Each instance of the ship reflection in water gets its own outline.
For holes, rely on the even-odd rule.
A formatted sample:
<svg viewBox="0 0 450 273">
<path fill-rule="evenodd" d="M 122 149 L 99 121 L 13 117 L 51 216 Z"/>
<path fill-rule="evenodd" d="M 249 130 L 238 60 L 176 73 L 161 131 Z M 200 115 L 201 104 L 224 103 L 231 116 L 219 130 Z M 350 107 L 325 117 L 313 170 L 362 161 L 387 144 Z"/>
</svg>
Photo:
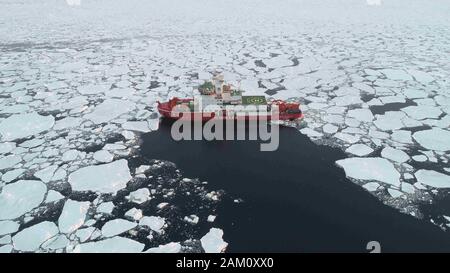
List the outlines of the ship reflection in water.
<svg viewBox="0 0 450 273">
<path fill-rule="evenodd" d="M 345 154 L 339 150 L 325 146 L 316 145 L 294 128 L 280 127 L 280 144 L 278 150 L 271 152 L 260 152 L 259 141 L 175 141 L 170 136 L 171 121 L 162 120 L 158 131 L 143 135 L 142 153 L 144 157 L 168 160 L 173 162 L 189 177 L 197 177 L 204 181 L 208 181 L 210 189 L 224 189 L 231 198 L 226 200 L 220 205 L 214 225 L 223 229 L 225 241 L 229 242 L 227 252 L 367 252 L 366 247 L 369 241 L 380 241 L 382 252 L 450 251 L 450 236 L 432 224 L 401 213 L 394 209 L 384 205 L 361 187 L 346 179 L 343 170 L 335 166 L 335 161 L 344 158 Z M 242 203 L 234 203 L 232 198 L 242 198 Z"/>
</svg>

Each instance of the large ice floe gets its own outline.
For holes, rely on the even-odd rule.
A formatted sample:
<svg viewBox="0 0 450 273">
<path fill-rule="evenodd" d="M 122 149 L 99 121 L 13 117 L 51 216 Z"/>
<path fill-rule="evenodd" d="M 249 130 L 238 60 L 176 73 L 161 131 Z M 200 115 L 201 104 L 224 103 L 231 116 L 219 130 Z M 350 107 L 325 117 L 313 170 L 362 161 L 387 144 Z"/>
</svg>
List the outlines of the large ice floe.
<svg viewBox="0 0 450 273">
<path fill-rule="evenodd" d="M 9 184 L 4 186 L 0 194 L 0 220 L 10 219 L 14 219 L 21 216 L 35 208 L 39 206 L 42 202 L 47 191 L 47 188 L 44 183 L 36 180 L 21 180 L 14 183 Z"/>
<path fill-rule="evenodd" d="M 250 94 L 301 102 L 305 115 L 305 126 L 299 129 L 318 144 L 336 146 L 349 156 L 337 162 L 349 178 L 388 205 L 417 217 L 423 217 L 418 205 L 447 196 L 450 154 L 450 68 L 448 57 L 450 33 L 447 11 L 450 3 L 425 1 L 412 5 L 407 0 L 385 1 L 377 7 L 332 0 L 303 0 L 301 10 L 294 1 L 259 0 L 256 6 L 250 1 L 231 0 L 224 3 L 213 1 L 176 0 L 172 1 L 100 0 L 83 2 L 81 10 L 59 0 L 47 6 L 38 1 L 0 2 L 0 22 L 0 138 L 0 234 L 6 238 L 0 241 L 0 252 L 36 251 L 41 252 L 219 252 L 225 249 L 221 231 L 204 215 L 214 215 L 219 198 L 210 198 L 208 186 L 197 179 L 184 180 L 183 173 L 170 162 L 145 159 L 138 153 L 141 134 L 158 130 L 157 102 L 176 96 L 190 97 L 196 86 L 220 69 L 228 81 L 238 84 Z M 449 221 L 441 215 L 428 217 L 445 229 Z M 200 232 L 200 225 L 211 229 L 206 235 Z M 267 18 L 267 10 L 275 11 Z M 193 13 L 203 16 L 200 21 Z M 179 226 L 189 227 L 181 232 Z"/>
<path fill-rule="evenodd" d="M 202 246 L 206 253 L 219 253 L 225 251 L 226 248 L 228 244 L 222 239 L 223 233 L 224 232 L 220 229 L 216 228 L 211 228 L 209 232 L 204 236 L 200 239 Z"/>
<path fill-rule="evenodd" d="M 336 163 L 344 169 L 347 176 L 355 179 L 366 180 L 374 180 L 386 183 L 395 186 L 400 187 L 400 174 L 389 161 L 383 158 L 347 158 L 349 159 L 338 160 Z"/>
<path fill-rule="evenodd" d="M 91 191 L 103 193 L 115 193 L 119 190 L 125 188 L 127 183 L 132 178 L 126 160 L 122 159 L 111 163 L 92 166 L 82 168 L 70 174 L 68 178 L 68 181 L 74 191 Z"/>
<path fill-rule="evenodd" d="M 23 114 L 13 115 L 4 120 L 0 124 L 0 130 L 1 140 L 5 141 L 9 141 L 18 139 L 28 137 L 49 129 L 54 125 L 54 117 L 50 115 L 46 116 L 43 116 L 36 113 L 25 113 Z"/>
</svg>

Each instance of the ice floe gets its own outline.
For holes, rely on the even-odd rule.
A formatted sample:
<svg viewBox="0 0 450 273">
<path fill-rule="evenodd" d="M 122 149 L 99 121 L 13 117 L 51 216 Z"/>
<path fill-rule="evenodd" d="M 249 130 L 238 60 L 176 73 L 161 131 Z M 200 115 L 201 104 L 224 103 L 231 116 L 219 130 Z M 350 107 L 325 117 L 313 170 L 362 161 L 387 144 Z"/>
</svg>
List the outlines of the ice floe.
<svg viewBox="0 0 450 273">
<path fill-rule="evenodd" d="M 53 165 L 34 173 L 34 176 L 38 178 L 42 181 L 46 183 L 48 183 L 51 179 L 52 178 L 54 173 L 58 167 L 59 166 Z"/>
<path fill-rule="evenodd" d="M 58 220 L 58 224 L 60 232 L 65 233 L 71 233 L 73 232 L 83 225 L 86 217 L 86 214 L 90 206 L 90 202 L 84 201 L 86 202 L 81 202 L 68 199 L 65 203 L 62 211 Z"/>
<path fill-rule="evenodd" d="M 363 187 L 369 191 L 372 192 L 378 190 L 380 186 L 380 184 L 376 182 L 370 182 L 363 185 Z"/>
<path fill-rule="evenodd" d="M 371 122 L 374 118 L 373 114 L 372 113 L 369 109 L 355 109 L 353 110 L 349 110 L 348 112 L 348 116 L 356 119 L 363 122 Z"/>
<path fill-rule="evenodd" d="M 383 115 L 376 115 L 376 120 L 375 118 L 374 124 L 380 129 L 384 131 L 394 130 L 403 128 L 405 126 L 402 121 L 402 120 L 405 116 L 406 115 L 402 112 L 394 112 L 390 111 L 392 112 L 387 112 Z"/>
<path fill-rule="evenodd" d="M 144 252 L 148 253 L 178 253 L 181 251 L 181 247 L 180 243 L 172 242 L 167 244 L 158 246 L 158 247 L 150 248 Z"/>
<path fill-rule="evenodd" d="M 408 80 L 412 80 L 412 78 L 406 71 L 398 69 L 384 69 L 380 71 L 389 79 L 396 80 L 400 80 L 404 81 Z"/>
<path fill-rule="evenodd" d="M 95 108 L 93 112 L 84 116 L 97 124 L 104 123 L 109 121 L 117 117 L 134 109 L 135 108 L 135 104 L 129 101 L 117 99 L 107 99 Z"/>
<path fill-rule="evenodd" d="M 355 144 L 346 149 L 346 152 L 357 156 L 365 156 L 373 152 L 374 150 L 368 146 L 363 144 Z"/>
<path fill-rule="evenodd" d="M 10 234 L 16 232 L 19 228 L 20 225 L 17 222 L 8 220 L 3 220 L 5 221 L 0 221 L 0 236 L 7 234 Z"/>
<path fill-rule="evenodd" d="M 49 190 L 47 194 L 47 196 L 45 200 L 45 203 L 48 203 L 57 201 L 62 199 L 65 197 L 62 194 L 54 190 Z"/>
<path fill-rule="evenodd" d="M 421 105 L 423 106 L 411 106 L 404 108 L 400 109 L 412 118 L 416 120 L 422 120 L 428 118 L 435 119 L 439 117 L 442 113 L 442 112 L 439 107 L 429 106 L 425 106 Z"/>
<path fill-rule="evenodd" d="M 4 173 L 1 177 L 1 180 L 7 183 L 8 183 L 14 180 L 20 176 L 25 172 L 25 169 L 15 169 Z"/>
<path fill-rule="evenodd" d="M 110 151 L 104 150 L 99 150 L 101 151 L 96 151 L 93 156 L 94 159 L 100 162 L 104 163 L 108 163 L 112 161 L 114 156 L 114 155 L 109 152 Z"/>
<path fill-rule="evenodd" d="M 34 112 L 32 113 L 27 113 L 23 114 L 13 115 L 4 120 L 0 122 L 0 133 L 2 141 L 12 141 L 18 139 L 25 138 L 39 133 L 50 129 L 54 124 L 55 120 L 53 116 L 43 116 Z"/>
<path fill-rule="evenodd" d="M 428 130 L 419 131 L 413 134 L 413 138 L 423 147 L 427 149 L 439 151 L 450 151 L 450 131 L 437 128 L 433 128 Z"/>
<path fill-rule="evenodd" d="M 76 246 L 73 251 L 75 253 L 136 253 L 140 252 L 144 249 L 145 245 L 134 240 L 126 238 L 116 236 L 116 237 L 106 239 L 98 241 L 92 242 L 83 243 Z"/>
<path fill-rule="evenodd" d="M 12 239 L 11 235 L 5 235 L 7 236 L 0 237 L 0 244 L 2 245 L 11 243 Z"/>
<path fill-rule="evenodd" d="M 126 160 L 122 159 L 106 164 L 84 167 L 70 174 L 68 179 L 73 191 L 90 191 L 104 193 L 111 193 L 115 194 L 118 190 L 123 189 L 131 179 L 130 171 Z"/>
<path fill-rule="evenodd" d="M 132 222 L 122 219 L 116 219 L 108 221 L 104 224 L 101 230 L 103 236 L 106 237 L 112 237 L 118 235 L 136 227 L 137 225 L 136 223 Z"/>
<path fill-rule="evenodd" d="M 142 188 L 130 193 L 127 199 L 137 204 L 141 204 L 151 199 L 149 189 L 146 188 Z"/>
<path fill-rule="evenodd" d="M 322 129 L 323 129 L 323 132 L 329 134 L 333 134 L 337 132 L 339 128 L 339 127 L 336 126 L 331 124 L 328 124 L 324 125 Z"/>
<path fill-rule="evenodd" d="M 400 191 L 395 189 L 393 189 L 389 188 L 388 191 L 388 192 L 393 198 L 397 198 L 405 194 Z"/>
<path fill-rule="evenodd" d="M 124 122 L 126 123 L 122 124 L 122 128 L 126 129 L 126 130 L 143 132 L 145 133 L 150 131 L 149 126 L 148 128 L 148 123 L 143 121 L 135 121 L 131 122 Z"/>
<path fill-rule="evenodd" d="M 106 203 L 101 203 L 97 208 L 97 212 L 100 213 L 111 214 L 115 206 L 114 206 L 113 202 L 104 202 Z"/>
<path fill-rule="evenodd" d="M 142 226 L 146 226 L 150 228 L 152 230 L 158 233 L 161 233 L 163 228 L 165 224 L 165 219 L 160 217 L 150 216 L 151 217 L 145 216 L 139 221 L 139 225 Z"/>
<path fill-rule="evenodd" d="M 408 154 L 401 150 L 395 149 L 391 147 L 385 147 L 381 152 L 381 156 L 385 158 L 389 159 L 396 162 L 402 163 L 407 161 L 411 158 L 408 155 Z"/>
<path fill-rule="evenodd" d="M 17 155 L 11 155 L 7 156 L 0 158 L 0 170 L 11 168 L 17 164 L 22 161 L 22 160 L 21 156 Z"/>
<path fill-rule="evenodd" d="M 0 253 L 11 253 L 11 252 L 13 249 L 14 248 L 10 245 L 3 245 L 5 246 L 1 246 L 0 249 Z"/>
<path fill-rule="evenodd" d="M 382 182 L 398 187 L 400 186 L 400 174 L 388 160 L 381 158 L 349 158 L 336 161 L 337 165 L 343 168 L 347 176 L 355 179 L 366 180 L 374 180 Z"/>
<path fill-rule="evenodd" d="M 33 180 L 21 180 L 14 183 L 8 184 L 4 186 L 0 195 L 0 220 L 14 219 L 23 215 L 41 204 L 47 191 L 47 187 L 41 181 Z"/>
<path fill-rule="evenodd" d="M 84 242 L 88 240 L 94 232 L 95 230 L 96 232 L 96 228 L 92 227 L 88 227 L 86 228 L 82 228 L 78 229 L 75 233 L 75 235 L 79 238 L 80 242 Z"/>
<path fill-rule="evenodd" d="M 403 182 L 401 186 L 401 190 L 406 193 L 413 194 L 414 194 L 416 190 L 414 186 L 408 183 L 404 182 Z M 412 178 L 414 177 L 409 177 Z"/>
<path fill-rule="evenodd" d="M 46 241 L 54 236 L 58 234 L 58 228 L 53 222 L 45 221 L 22 230 L 12 237 L 14 249 L 22 251 L 35 251 Z"/>
<path fill-rule="evenodd" d="M 226 248 L 229 245 L 223 239 L 223 232 L 221 229 L 217 228 L 211 228 L 207 234 L 203 236 L 200 240 L 203 248 L 206 253 L 219 253 L 224 252 Z"/>
<path fill-rule="evenodd" d="M 196 224 L 199 222 L 199 217 L 196 215 L 188 215 L 190 216 L 186 216 L 185 215 L 184 220 L 187 222 L 195 225 Z"/>
<path fill-rule="evenodd" d="M 54 250 L 62 249 L 69 245 L 70 241 L 65 235 L 60 234 L 48 240 L 41 245 L 41 248 L 51 251 Z"/>
<path fill-rule="evenodd" d="M 16 146 L 17 145 L 13 142 L 2 142 L 4 143 L 0 143 L 0 154 L 4 154 L 8 153 L 13 150 Z"/>
<path fill-rule="evenodd" d="M 409 69 L 408 72 L 411 76 L 413 76 L 415 80 L 423 84 L 427 84 L 435 80 L 433 76 L 432 77 L 429 73 L 422 71 L 413 69 Z"/>
<path fill-rule="evenodd" d="M 143 213 L 142 210 L 134 208 L 132 208 L 126 212 L 124 216 L 126 216 L 124 217 L 130 220 L 137 221 L 138 221 L 143 217 Z"/>
<path fill-rule="evenodd" d="M 426 170 L 420 169 L 422 170 L 419 170 L 414 174 L 418 182 L 424 185 L 425 185 L 436 188 L 450 188 L 450 176 L 448 175 L 431 170 Z"/>
</svg>

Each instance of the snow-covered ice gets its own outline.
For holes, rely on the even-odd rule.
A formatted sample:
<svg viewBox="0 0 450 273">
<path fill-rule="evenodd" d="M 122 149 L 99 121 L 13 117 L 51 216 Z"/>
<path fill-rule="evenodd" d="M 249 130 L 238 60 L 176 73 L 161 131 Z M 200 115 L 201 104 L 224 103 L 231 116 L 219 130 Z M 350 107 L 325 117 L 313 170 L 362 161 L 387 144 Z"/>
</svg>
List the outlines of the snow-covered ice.
<svg viewBox="0 0 450 273">
<path fill-rule="evenodd" d="M 130 193 L 128 197 L 127 198 L 132 202 L 139 204 L 141 204 L 151 199 L 149 189 L 145 188 L 142 188 Z"/>
<path fill-rule="evenodd" d="M 372 121 L 374 117 L 372 113 L 369 109 L 355 109 L 349 111 L 348 114 L 349 117 L 352 117 L 360 121 L 365 122 L 370 122 Z"/>
<path fill-rule="evenodd" d="M 380 184 L 376 182 L 370 182 L 363 185 L 363 187 L 369 191 L 372 192 L 377 190 L 378 188 L 379 190 Z"/>
<path fill-rule="evenodd" d="M 101 203 L 97 208 L 97 212 L 100 213 L 111 214 L 115 206 L 114 206 L 113 202 L 103 202 L 105 203 Z"/>
<path fill-rule="evenodd" d="M 163 228 L 165 224 L 165 222 L 164 218 L 152 216 L 148 217 L 149 216 L 145 216 L 139 221 L 139 225 L 142 226 L 146 226 L 158 233 L 161 233 Z"/>
<path fill-rule="evenodd" d="M 211 228 L 207 234 L 203 236 L 200 240 L 203 248 L 206 253 L 220 253 L 224 251 L 228 245 L 223 239 L 223 232 L 221 229 L 217 228 Z"/>
<path fill-rule="evenodd" d="M 38 178 L 42 181 L 46 183 L 50 181 L 53 176 L 54 172 L 57 170 L 58 166 L 53 165 L 39 171 L 35 173 L 34 172 L 34 176 Z"/>
<path fill-rule="evenodd" d="M 411 158 L 408 155 L 408 154 L 401 150 L 395 149 L 391 147 L 385 147 L 381 152 L 381 156 L 385 158 L 389 159 L 396 162 L 402 163 L 407 161 Z"/>
<path fill-rule="evenodd" d="M 414 174 L 417 179 L 418 182 L 422 184 L 430 186 L 436 188 L 450 188 L 450 176 L 445 174 L 441 173 L 431 170 L 426 170 L 420 169 L 422 170 L 419 170 Z"/>
<path fill-rule="evenodd" d="M 135 121 L 131 122 L 125 122 L 122 126 L 124 129 L 132 131 L 144 132 L 145 133 L 150 131 L 149 126 L 148 128 L 148 123 L 143 121 Z"/>
<path fill-rule="evenodd" d="M 41 244 L 57 234 L 58 234 L 58 229 L 56 225 L 52 222 L 44 221 L 22 230 L 12 237 L 14 248 L 21 251 L 35 251 L 39 248 Z"/>
<path fill-rule="evenodd" d="M 64 197 L 61 193 L 57 192 L 59 191 L 49 190 L 47 194 L 47 196 L 45 200 L 46 203 L 54 202 L 60 200 L 64 198 Z"/>
<path fill-rule="evenodd" d="M 14 183 L 8 184 L 4 186 L 0 195 L 0 220 L 14 219 L 23 215 L 41 204 L 47 191 L 47 187 L 41 181 L 33 180 L 21 180 Z"/>
<path fill-rule="evenodd" d="M 135 221 L 139 221 L 143 216 L 143 214 L 142 210 L 134 208 L 132 208 L 126 212 L 124 216 L 128 219 L 131 220 Z"/>
<path fill-rule="evenodd" d="M 99 124 L 107 122 L 113 119 L 134 109 L 136 105 L 132 102 L 118 99 L 107 99 L 95 108 L 93 112 L 84 116 L 87 118 L 94 122 L 94 123 Z"/>
<path fill-rule="evenodd" d="M 427 149 L 439 151 L 450 151 L 450 131 L 438 128 L 434 128 L 427 130 L 419 131 L 413 134 L 413 138 L 423 147 Z"/>
<path fill-rule="evenodd" d="M 4 120 L 0 122 L 0 136 L 3 141 L 11 141 L 31 136 L 42 132 L 49 129 L 53 126 L 55 121 L 53 116 L 42 116 L 37 113 L 33 112 L 34 113 L 27 113 L 23 114 L 13 115 Z"/>
<path fill-rule="evenodd" d="M 81 202 L 68 199 L 65 203 L 62 211 L 58 220 L 58 224 L 60 232 L 65 233 L 71 233 L 81 227 L 85 221 L 87 211 L 90 206 L 90 202 L 84 201 L 86 202 Z"/>
<path fill-rule="evenodd" d="M 77 245 L 73 251 L 75 253 L 135 253 L 140 252 L 144 249 L 145 245 L 134 240 L 122 237 L 117 236 L 115 237 L 106 239 L 98 241 L 93 242 L 89 242 Z"/>
<path fill-rule="evenodd" d="M 9 220 L 3 220 L 5 221 L 0 221 L 0 236 L 7 234 L 13 233 L 17 231 L 18 230 L 20 225 L 17 222 Z"/>
<path fill-rule="evenodd" d="M 110 221 L 109 221 L 104 224 L 101 230 L 103 236 L 106 237 L 112 237 L 118 235 L 136 227 L 138 225 L 135 223 L 127 220 L 121 219 L 115 219 Z"/>
<path fill-rule="evenodd" d="M 373 152 L 374 150 L 366 145 L 362 144 L 355 144 L 346 149 L 346 152 L 357 156 L 365 156 Z"/>
<path fill-rule="evenodd" d="M 106 164 L 84 167 L 70 174 L 68 179 L 73 191 L 89 191 L 105 193 L 112 193 L 114 194 L 119 190 L 125 187 L 127 183 L 131 178 L 130 171 L 126 160 L 122 159 Z"/>
<path fill-rule="evenodd" d="M 355 179 L 366 180 L 374 180 L 382 182 L 398 187 L 400 186 L 400 174 L 388 160 L 381 158 L 358 158 L 349 158 L 336 161 L 337 165 L 343 168 L 347 176 Z"/>
<path fill-rule="evenodd" d="M 167 244 L 158 246 L 159 247 L 150 248 L 146 251 L 144 252 L 149 253 L 178 253 L 181 251 L 181 247 L 180 243 L 172 242 Z"/>
<path fill-rule="evenodd" d="M 105 150 L 101 150 L 96 152 L 95 152 L 93 156 L 95 160 L 96 160 L 103 163 L 108 163 L 112 161 L 114 156 L 109 151 Z"/>
<path fill-rule="evenodd" d="M 7 156 L 0 158 L 0 170 L 6 169 L 10 168 L 14 166 L 18 163 L 22 161 L 22 159 L 20 156 L 16 155 L 11 155 Z"/>
</svg>

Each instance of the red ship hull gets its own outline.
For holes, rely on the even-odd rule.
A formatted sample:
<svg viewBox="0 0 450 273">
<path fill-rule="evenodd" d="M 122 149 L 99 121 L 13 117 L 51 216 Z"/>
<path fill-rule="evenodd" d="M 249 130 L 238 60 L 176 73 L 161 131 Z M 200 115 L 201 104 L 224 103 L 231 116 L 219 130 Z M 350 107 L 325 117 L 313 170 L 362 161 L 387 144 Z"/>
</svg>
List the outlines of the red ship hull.
<svg viewBox="0 0 450 273">
<path fill-rule="evenodd" d="M 297 108 L 295 111 L 280 111 L 277 117 L 268 112 L 267 115 L 228 115 L 224 109 L 221 114 L 212 113 L 194 112 L 172 112 L 173 105 L 172 107 L 171 101 L 168 102 L 158 103 L 158 110 L 161 115 L 166 118 L 170 119 L 177 120 L 181 118 L 194 121 L 200 120 L 203 121 L 207 121 L 215 118 L 227 120 L 227 119 L 242 120 L 295 120 L 302 119 L 304 116 L 302 112 L 298 109 L 298 104 L 294 104 Z M 177 99 L 178 101 L 187 102 L 191 101 L 193 99 Z"/>
</svg>

